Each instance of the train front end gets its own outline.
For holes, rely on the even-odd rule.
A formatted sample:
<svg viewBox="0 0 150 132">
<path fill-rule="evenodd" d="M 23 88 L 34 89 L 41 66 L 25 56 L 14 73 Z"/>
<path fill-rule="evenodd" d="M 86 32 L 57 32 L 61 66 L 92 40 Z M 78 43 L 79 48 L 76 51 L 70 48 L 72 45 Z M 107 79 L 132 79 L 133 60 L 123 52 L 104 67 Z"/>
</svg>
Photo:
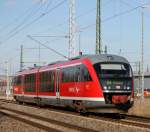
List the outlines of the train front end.
<svg viewBox="0 0 150 132">
<path fill-rule="evenodd" d="M 100 83 L 101 88 L 103 92 L 104 97 L 106 105 L 113 105 L 119 109 L 126 110 L 127 110 L 132 106 L 133 102 L 134 95 L 133 76 L 132 69 L 130 65 L 126 59 L 122 57 L 109 55 L 105 55 L 98 63 L 98 61 L 94 64 L 94 68 L 95 70 Z"/>
</svg>

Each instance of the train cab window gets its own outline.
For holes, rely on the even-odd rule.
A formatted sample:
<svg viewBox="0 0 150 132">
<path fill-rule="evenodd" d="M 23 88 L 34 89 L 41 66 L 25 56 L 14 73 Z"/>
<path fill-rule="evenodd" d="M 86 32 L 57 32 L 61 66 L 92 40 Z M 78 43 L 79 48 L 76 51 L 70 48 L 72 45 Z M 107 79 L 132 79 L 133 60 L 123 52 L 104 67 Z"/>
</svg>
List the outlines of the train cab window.
<svg viewBox="0 0 150 132">
<path fill-rule="evenodd" d="M 95 64 L 94 67 L 100 82 L 104 89 L 105 90 L 118 90 L 131 91 L 132 87 L 132 70 L 129 64 L 119 63 L 97 63 L 99 64 Z"/>
<path fill-rule="evenodd" d="M 36 87 L 35 82 L 36 82 L 36 78 L 35 74 L 28 74 L 30 75 L 26 75 L 25 78 L 24 82 L 25 86 L 25 92 L 35 92 L 36 91 Z"/>
<path fill-rule="evenodd" d="M 104 78 L 107 77 L 131 77 L 132 75 L 131 67 L 127 64 L 119 64 L 107 63 L 109 64 L 105 63 L 103 64 L 95 64 L 94 67 L 96 72 L 98 76 L 103 78 L 104 76 Z"/>
<path fill-rule="evenodd" d="M 40 73 L 40 86 L 39 91 L 42 92 L 54 92 L 54 85 L 55 79 L 54 81 L 55 77 L 55 72 L 53 71 L 48 71 Z"/>
</svg>

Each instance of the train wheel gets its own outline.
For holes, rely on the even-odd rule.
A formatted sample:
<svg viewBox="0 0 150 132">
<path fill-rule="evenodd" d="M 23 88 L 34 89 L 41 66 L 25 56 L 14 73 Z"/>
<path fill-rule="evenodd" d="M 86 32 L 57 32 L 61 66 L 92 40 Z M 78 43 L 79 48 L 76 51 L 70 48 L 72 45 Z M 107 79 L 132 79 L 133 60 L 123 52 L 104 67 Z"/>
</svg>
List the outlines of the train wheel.
<svg viewBox="0 0 150 132">
<path fill-rule="evenodd" d="M 40 108 L 44 107 L 44 104 L 42 103 L 40 98 L 37 98 L 36 101 L 36 105 Z"/>
<path fill-rule="evenodd" d="M 22 105 L 24 103 L 22 101 L 16 100 L 19 105 Z"/>
<path fill-rule="evenodd" d="M 87 112 L 84 106 L 82 101 L 73 101 L 73 104 L 75 108 L 75 111 L 83 115 L 87 113 Z"/>
</svg>

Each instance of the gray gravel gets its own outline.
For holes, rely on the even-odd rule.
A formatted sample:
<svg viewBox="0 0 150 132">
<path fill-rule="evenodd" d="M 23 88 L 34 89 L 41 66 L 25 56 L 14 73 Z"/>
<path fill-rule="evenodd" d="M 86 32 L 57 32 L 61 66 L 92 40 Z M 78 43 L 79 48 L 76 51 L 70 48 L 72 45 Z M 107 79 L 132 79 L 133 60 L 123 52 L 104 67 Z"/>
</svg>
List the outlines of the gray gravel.
<svg viewBox="0 0 150 132">
<path fill-rule="evenodd" d="M 42 130 L 32 126 L 19 121 L 15 120 L 0 113 L 0 132 L 46 132 Z"/>
</svg>

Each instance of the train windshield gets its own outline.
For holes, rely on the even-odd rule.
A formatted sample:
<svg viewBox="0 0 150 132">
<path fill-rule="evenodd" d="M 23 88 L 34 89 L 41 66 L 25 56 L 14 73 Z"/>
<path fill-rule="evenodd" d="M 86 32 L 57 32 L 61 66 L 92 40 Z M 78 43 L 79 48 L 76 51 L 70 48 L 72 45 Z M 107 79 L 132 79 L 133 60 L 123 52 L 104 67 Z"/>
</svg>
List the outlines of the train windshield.
<svg viewBox="0 0 150 132">
<path fill-rule="evenodd" d="M 103 87 L 103 89 L 116 90 L 116 89 L 119 90 L 124 90 L 122 89 L 127 90 L 131 90 L 132 84 L 132 72 L 131 68 L 129 64 L 124 64 L 104 63 L 106 64 L 102 63 L 97 63 L 99 64 L 95 64 L 94 67 L 101 84 Z"/>
<path fill-rule="evenodd" d="M 112 78 L 128 77 L 132 77 L 132 73 L 131 70 L 130 65 L 126 64 L 112 64 L 106 63 L 108 64 L 95 64 L 94 67 L 98 76 L 98 77 L 103 78 L 109 78 L 114 77 Z"/>
</svg>

